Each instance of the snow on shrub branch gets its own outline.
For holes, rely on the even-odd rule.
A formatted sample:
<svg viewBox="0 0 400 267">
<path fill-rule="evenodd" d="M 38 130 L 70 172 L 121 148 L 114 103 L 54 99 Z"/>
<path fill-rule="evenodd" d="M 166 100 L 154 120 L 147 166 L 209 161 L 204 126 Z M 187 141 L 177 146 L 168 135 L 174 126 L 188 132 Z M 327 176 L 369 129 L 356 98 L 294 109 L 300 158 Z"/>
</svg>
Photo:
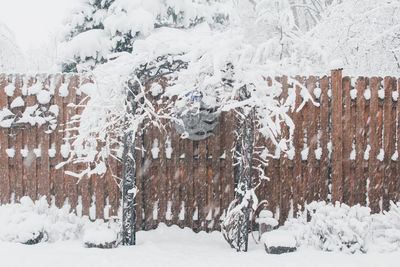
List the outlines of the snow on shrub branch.
<svg viewBox="0 0 400 267">
<path fill-rule="evenodd" d="M 299 211 L 297 218 L 288 220 L 280 230 L 292 233 L 296 238 L 297 246 L 311 246 L 324 251 L 340 251 L 348 253 L 375 251 L 394 251 L 400 249 L 400 203 L 395 204 L 391 202 L 390 210 L 377 214 L 371 214 L 370 208 L 358 205 L 350 207 L 345 204 L 327 204 L 324 202 L 313 202 L 306 205 L 304 211 Z M 307 218 L 312 218 L 308 221 L 307 222 Z"/>
</svg>

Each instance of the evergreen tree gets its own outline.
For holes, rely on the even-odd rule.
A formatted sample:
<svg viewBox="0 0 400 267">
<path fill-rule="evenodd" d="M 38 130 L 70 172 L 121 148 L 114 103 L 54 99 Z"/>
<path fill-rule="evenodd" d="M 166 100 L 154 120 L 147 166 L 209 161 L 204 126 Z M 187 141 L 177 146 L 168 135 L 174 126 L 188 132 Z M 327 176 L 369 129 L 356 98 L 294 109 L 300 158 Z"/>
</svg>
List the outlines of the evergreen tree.
<svg viewBox="0 0 400 267">
<path fill-rule="evenodd" d="M 222 9 L 222 4 L 218 1 L 203 0 L 199 1 L 191 0 L 182 1 L 168 0 L 90 0 L 83 0 L 82 5 L 72 13 L 67 22 L 67 30 L 65 36 L 65 41 L 61 46 L 61 51 L 64 57 L 62 64 L 62 71 L 67 72 L 83 71 L 93 69 L 97 64 L 106 62 L 109 55 L 121 52 L 132 52 L 132 45 L 135 40 L 148 36 L 153 30 L 161 27 L 186 28 L 191 28 L 203 22 L 207 22 L 212 27 L 225 24 L 229 17 Z"/>
<path fill-rule="evenodd" d="M 90 31 L 95 29 L 99 29 L 104 30 L 103 19 L 107 13 L 107 11 L 110 6 L 115 0 L 84 0 L 81 6 L 73 11 L 70 17 L 69 17 L 67 26 L 68 28 L 67 32 L 65 35 L 65 40 L 67 43 L 72 41 L 75 37 L 81 33 Z M 62 72 L 77 72 L 77 64 L 89 61 L 94 65 L 104 62 L 104 58 L 100 56 L 96 52 L 97 56 L 86 56 L 82 57 L 78 55 L 73 55 L 73 60 L 69 59 L 65 60 L 62 64 Z"/>
</svg>

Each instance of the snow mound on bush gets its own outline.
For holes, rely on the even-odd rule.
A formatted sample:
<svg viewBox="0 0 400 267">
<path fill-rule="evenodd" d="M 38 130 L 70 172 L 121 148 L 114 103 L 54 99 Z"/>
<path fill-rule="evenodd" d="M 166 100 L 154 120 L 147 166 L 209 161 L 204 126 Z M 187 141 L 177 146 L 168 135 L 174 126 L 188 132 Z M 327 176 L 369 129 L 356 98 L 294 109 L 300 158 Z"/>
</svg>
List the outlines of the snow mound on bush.
<svg viewBox="0 0 400 267">
<path fill-rule="evenodd" d="M 117 241 L 119 238 L 119 227 L 115 224 L 110 225 L 106 224 L 103 220 L 97 220 L 97 221 L 91 224 L 84 232 L 83 238 L 83 242 L 86 244 L 101 245 L 110 244 Z"/>
<path fill-rule="evenodd" d="M 365 253 L 369 250 L 382 252 L 387 251 L 392 251 L 400 249 L 400 203 L 396 204 L 392 203 L 389 211 L 379 214 L 371 214 L 370 208 L 357 205 L 350 207 L 345 204 L 327 204 L 324 202 L 313 202 L 305 206 L 304 211 L 299 212 L 297 218 L 288 220 L 280 229 L 294 234 L 298 245 L 303 246 L 311 246 L 326 251 L 341 251 L 347 253 L 354 253 L 358 251 Z"/>
<path fill-rule="evenodd" d="M 279 229 L 264 233 L 261 238 L 262 241 L 266 246 L 271 247 L 269 246 L 278 247 L 297 247 L 297 243 L 293 233 L 289 231 L 286 231 Z"/>
<path fill-rule="evenodd" d="M 12 204 L 8 204 L 0 206 L 0 241 L 26 243 L 33 239 L 37 238 L 42 232 L 44 237 L 43 241 L 53 242 L 57 241 L 74 240 L 81 240 L 86 232 L 90 232 L 97 231 L 98 238 L 106 238 L 105 241 L 109 239 L 106 235 L 102 234 L 104 231 L 108 232 L 107 228 L 112 224 L 112 229 L 117 229 L 117 224 L 105 223 L 101 220 L 91 222 L 87 216 L 81 217 L 69 212 L 70 207 L 66 205 L 61 209 L 48 204 L 45 196 L 34 202 L 28 197 L 25 196 L 20 199 L 20 203 Z"/>
<path fill-rule="evenodd" d="M 373 220 L 372 227 L 372 240 L 371 249 L 373 246 L 374 250 L 383 251 L 394 251 L 400 249 L 400 201 L 396 204 L 391 201 L 391 206 L 389 211 L 384 211 L 383 213 L 377 214 L 372 215 Z"/>
</svg>

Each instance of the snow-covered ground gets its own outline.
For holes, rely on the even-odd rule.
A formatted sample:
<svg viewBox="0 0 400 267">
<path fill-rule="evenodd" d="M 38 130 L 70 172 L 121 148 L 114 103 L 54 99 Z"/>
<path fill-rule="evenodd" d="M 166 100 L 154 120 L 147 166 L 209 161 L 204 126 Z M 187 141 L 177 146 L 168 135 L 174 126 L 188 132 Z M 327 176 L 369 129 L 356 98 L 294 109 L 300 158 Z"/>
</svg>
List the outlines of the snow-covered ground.
<svg viewBox="0 0 400 267">
<path fill-rule="evenodd" d="M 272 241 L 270 233 L 276 233 L 275 238 L 281 244 L 281 236 L 287 234 L 297 238 L 298 248 L 297 252 L 278 255 L 266 254 L 263 244 L 257 244 L 250 237 L 249 252 L 239 253 L 230 248 L 220 232 L 204 233 L 206 232 L 195 233 L 189 228 L 181 229 L 177 226 L 168 227 L 161 223 L 157 229 L 150 231 L 138 231 L 137 236 L 137 245 L 128 247 L 121 246 L 111 249 L 87 248 L 83 242 L 87 241 L 98 244 L 115 240 L 120 228 L 117 223 L 105 223 L 101 220 L 91 222 L 88 218 L 69 213 L 68 204 L 59 210 L 53 204 L 49 205 L 45 197 L 34 202 L 24 196 L 19 203 L 0 206 L 0 266 L 75 266 L 186 266 L 323 266 L 399 266 L 400 250 L 399 219 L 400 204 L 392 205 L 391 211 L 384 214 L 370 215 L 368 208 L 357 206 L 336 205 L 326 204 L 322 202 L 311 204 L 306 208 L 313 212 L 311 221 L 307 222 L 305 213 L 298 218 L 288 221 L 286 225 L 263 236 L 263 238 Z M 45 232 L 45 237 L 39 244 L 33 245 L 21 244 L 37 237 L 39 232 Z M 318 241 L 322 232 L 326 240 L 322 245 Z M 353 250 L 343 248 L 343 244 L 350 244 Z M 320 249 L 334 250 L 338 252 L 325 252 Z M 362 249 L 355 245 L 362 244 Z"/>
<path fill-rule="evenodd" d="M 0 242 L 1 257 L 0 266 L 76 266 L 173 266 L 182 266 L 186 267 L 201 266 L 305 266 L 361 266 L 365 267 L 372 266 L 399 266 L 400 251 L 393 253 L 363 253 L 349 254 L 318 251 L 312 248 L 300 248 L 297 252 L 280 255 L 270 255 L 266 253 L 262 245 L 258 245 L 251 241 L 249 252 L 245 253 L 238 253 L 230 248 L 219 232 L 207 233 L 195 233 L 187 228 L 181 229 L 176 226 L 168 227 L 162 224 L 155 230 L 146 232 L 142 231 L 137 233 L 138 244 L 135 246 L 112 249 L 85 248 L 81 241 L 61 241 L 53 243 L 42 243 L 35 245 L 25 245 L 17 243 Z"/>
</svg>

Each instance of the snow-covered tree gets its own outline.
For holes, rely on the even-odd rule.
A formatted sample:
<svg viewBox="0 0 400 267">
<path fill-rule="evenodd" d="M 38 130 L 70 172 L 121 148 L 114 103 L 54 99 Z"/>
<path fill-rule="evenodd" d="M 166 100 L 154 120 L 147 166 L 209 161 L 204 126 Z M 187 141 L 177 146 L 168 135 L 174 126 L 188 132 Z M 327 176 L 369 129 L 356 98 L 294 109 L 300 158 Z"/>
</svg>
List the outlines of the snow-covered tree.
<svg viewBox="0 0 400 267">
<path fill-rule="evenodd" d="M 24 58 L 22 53 L 20 49 L 16 43 L 15 37 L 11 30 L 3 23 L 0 20 L 0 72 L 8 72 L 8 73 L 20 71 L 24 64 L 23 63 Z"/>
<path fill-rule="evenodd" d="M 307 34 L 310 39 L 316 40 L 321 45 L 328 60 L 339 59 L 343 62 L 343 66 L 346 73 L 355 75 L 359 74 L 366 75 L 384 76 L 389 75 L 399 75 L 400 71 L 400 0 L 388 1 L 376 1 L 368 0 L 361 2 L 354 0 L 348 0 L 332 5 L 326 9 L 320 22 Z"/>
<path fill-rule="evenodd" d="M 93 69 L 97 64 L 106 62 L 114 53 L 131 52 L 134 41 L 149 36 L 153 30 L 161 27 L 184 28 L 191 28 L 202 22 L 207 22 L 211 25 L 222 24 L 228 19 L 219 2 L 204 0 L 199 1 L 189 0 L 182 1 L 170 0 L 129 0 L 82 0 L 81 5 L 73 11 L 72 15 L 66 20 L 65 41 L 61 46 L 61 50 L 64 55 L 62 66 L 63 71 L 69 72 L 74 71 L 81 71 Z"/>
</svg>

